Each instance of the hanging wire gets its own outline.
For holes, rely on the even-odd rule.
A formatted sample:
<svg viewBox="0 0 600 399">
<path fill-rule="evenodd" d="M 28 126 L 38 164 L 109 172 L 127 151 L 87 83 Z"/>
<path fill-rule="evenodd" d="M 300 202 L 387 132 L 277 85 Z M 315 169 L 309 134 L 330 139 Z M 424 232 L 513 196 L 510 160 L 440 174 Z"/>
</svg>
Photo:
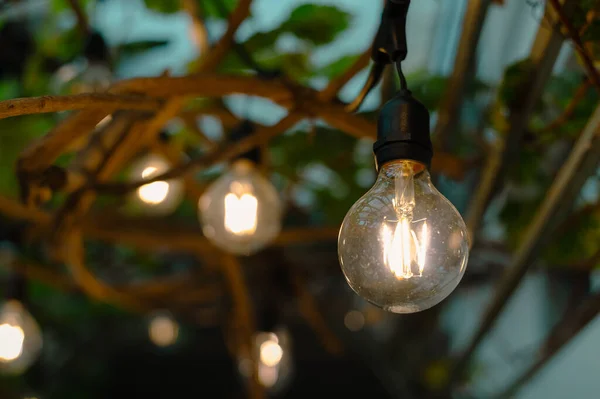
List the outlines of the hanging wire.
<svg viewBox="0 0 600 399">
<path fill-rule="evenodd" d="M 400 81 L 400 86 L 402 90 L 408 90 L 407 83 L 406 79 L 403 73 L 401 65 L 401 60 L 396 60 L 395 64 Z"/>
<path fill-rule="evenodd" d="M 374 63 L 370 70 L 368 78 L 360 92 L 354 100 L 349 104 L 345 107 L 346 112 L 352 113 L 357 111 L 364 101 L 366 97 L 369 93 L 379 82 L 382 76 L 385 69 L 385 64 L 378 63 Z"/>
</svg>

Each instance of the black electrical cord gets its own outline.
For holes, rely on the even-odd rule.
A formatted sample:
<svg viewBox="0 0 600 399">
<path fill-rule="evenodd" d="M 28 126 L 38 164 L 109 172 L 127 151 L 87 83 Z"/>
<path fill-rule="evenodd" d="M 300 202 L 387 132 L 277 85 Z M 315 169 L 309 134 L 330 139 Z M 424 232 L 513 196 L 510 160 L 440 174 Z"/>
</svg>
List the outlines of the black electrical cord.
<svg viewBox="0 0 600 399">
<path fill-rule="evenodd" d="M 345 108 L 349 112 L 355 112 L 359 108 L 370 91 L 378 84 L 387 65 L 394 64 L 398 73 L 402 90 L 407 90 L 407 82 L 402 70 L 401 63 L 405 58 L 407 54 L 406 33 L 406 18 L 408 10 L 410 4 L 410 0 L 387 0 L 383 11 L 380 25 L 373 44 L 372 59 L 374 63 L 370 71 L 369 76 L 362 89 L 355 99 Z"/>
</svg>

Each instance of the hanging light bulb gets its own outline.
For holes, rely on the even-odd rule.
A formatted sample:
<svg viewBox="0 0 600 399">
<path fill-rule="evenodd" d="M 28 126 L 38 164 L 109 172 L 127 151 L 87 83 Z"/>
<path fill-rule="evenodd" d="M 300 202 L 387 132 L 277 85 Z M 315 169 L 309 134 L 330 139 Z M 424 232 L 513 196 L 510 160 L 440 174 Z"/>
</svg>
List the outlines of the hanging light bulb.
<svg viewBox="0 0 600 399">
<path fill-rule="evenodd" d="M 110 56 L 108 47 L 102 35 L 97 32 L 92 32 L 87 39 L 83 53 L 83 57 L 62 66 L 54 73 L 52 84 L 56 93 L 61 94 L 77 94 L 98 92 L 102 92 L 108 89 L 113 80 L 113 74 L 110 64 Z"/>
<path fill-rule="evenodd" d="M 180 203 L 183 195 L 183 186 L 180 180 L 175 179 L 167 181 L 158 181 L 147 184 L 140 187 L 132 194 L 133 199 L 145 213 L 157 216 L 163 216 L 172 213 Z M 138 181 L 142 179 L 148 179 L 166 172 L 170 167 L 168 162 L 163 158 L 154 154 L 149 154 L 138 161 L 133 165 L 130 171 L 130 179 L 133 181 Z"/>
<path fill-rule="evenodd" d="M 20 374 L 29 368 L 30 365 L 37 359 L 42 347 L 42 338 L 40 330 L 36 322 L 20 301 L 12 299 L 3 304 L 0 310 L 0 371 L 4 374 Z"/>
<path fill-rule="evenodd" d="M 251 151 L 242 156 L 231 165 L 229 171 L 214 182 L 206 191 L 199 201 L 199 208 L 200 218 L 204 234 L 214 244 L 231 253 L 243 255 L 248 255 L 261 249 L 276 237 L 281 228 L 281 203 L 275 187 L 256 169 L 255 164 L 259 154 L 255 151 Z M 236 134 L 241 137 L 252 132 L 252 124 L 244 123 Z"/>
<path fill-rule="evenodd" d="M 179 325 L 175 319 L 168 313 L 161 313 L 153 316 L 149 323 L 148 332 L 150 340 L 157 346 L 162 347 L 166 347 L 174 345 L 176 343 L 179 336 Z"/>
<path fill-rule="evenodd" d="M 404 90 L 382 107 L 378 127 L 378 140 L 373 147 L 379 172 L 376 184 L 348 211 L 341 228 L 338 241 L 339 258 L 343 272 L 351 288 L 358 294 L 373 304 L 395 313 L 412 313 L 432 307 L 448 296 L 456 287 L 464 274 L 468 258 L 469 242 L 466 226 L 459 212 L 432 184 L 428 170 L 432 155 L 432 147 L 429 135 L 429 115 L 424 106 L 413 98 L 408 90 Z"/>
<path fill-rule="evenodd" d="M 255 335 L 254 344 L 255 357 L 258 361 L 257 376 L 260 383 L 272 393 L 279 392 L 286 388 L 291 379 L 293 368 L 290 337 L 286 329 L 280 328 L 273 332 L 260 332 Z"/>
</svg>

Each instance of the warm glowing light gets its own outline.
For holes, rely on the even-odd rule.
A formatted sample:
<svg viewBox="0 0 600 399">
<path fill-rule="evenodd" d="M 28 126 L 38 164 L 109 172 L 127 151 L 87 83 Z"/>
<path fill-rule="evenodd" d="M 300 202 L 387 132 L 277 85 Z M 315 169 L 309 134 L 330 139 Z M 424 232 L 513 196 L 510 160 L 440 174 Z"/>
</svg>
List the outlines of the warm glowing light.
<svg viewBox="0 0 600 399">
<path fill-rule="evenodd" d="M 398 279 L 409 279 L 413 277 L 421 277 L 424 271 L 429 237 L 427 222 L 423 220 L 420 237 L 418 238 L 414 228 L 418 223 L 413 221 L 413 212 L 415 205 L 414 180 L 410 164 L 405 162 L 401 172 L 395 178 L 395 191 L 394 206 L 398 220 L 389 222 L 395 225 L 393 233 L 387 222 L 383 224 L 381 233 L 382 237 L 384 257 L 384 263 Z"/>
<path fill-rule="evenodd" d="M 259 364 L 258 371 L 258 380 L 264 387 L 269 388 L 273 387 L 277 383 L 279 376 L 279 372 L 277 368 L 268 366 L 263 364 Z"/>
<path fill-rule="evenodd" d="M 160 347 L 165 347 L 173 345 L 177 341 L 179 333 L 179 326 L 175 320 L 168 316 L 164 315 L 156 316 L 150 321 L 149 328 L 149 337 L 154 344 Z"/>
<path fill-rule="evenodd" d="M 279 364 L 283 356 L 283 350 L 281 346 L 277 342 L 273 340 L 268 341 L 264 342 L 260 345 L 260 359 L 262 363 L 269 367 L 273 367 Z"/>
<path fill-rule="evenodd" d="M 144 185 L 138 188 L 138 195 L 141 200 L 146 203 L 152 205 L 156 205 L 162 203 L 167 197 L 170 188 L 168 183 L 164 181 L 159 181 Z M 150 178 L 158 172 L 158 168 L 151 166 L 147 166 L 142 172 L 141 177 L 145 179 Z"/>
<path fill-rule="evenodd" d="M 0 327 L 0 362 L 8 362 L 13 361 L 20 357 L 23 351 L 23 347 L 25 336 L 24 332 L 21 327 L 8 324 L 2 324 Z"/>
<path fill-rule="evenodd" d="M 249 192 L 249 186 L 237 182 L 231 184 L 232 191 L 225 196 L 224 201 L 225 212 L 224 213 L 224 226 L 227 231 L 239 236 L 247 236 L 256 233 L 258 213 L 258 200 L 253 194 Z"/>
</svg>

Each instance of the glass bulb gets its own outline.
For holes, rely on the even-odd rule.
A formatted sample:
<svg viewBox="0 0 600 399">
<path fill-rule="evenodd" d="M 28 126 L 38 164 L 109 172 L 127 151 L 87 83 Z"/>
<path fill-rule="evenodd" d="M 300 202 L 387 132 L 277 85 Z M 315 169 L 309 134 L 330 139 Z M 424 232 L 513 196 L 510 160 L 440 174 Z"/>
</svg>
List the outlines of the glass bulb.
<svg viewBox="0 0 600 399">
<path fill-rule="evenodd" d="M 178 206 L 182 200 L 183 190 L 182 182 L 178 179 L 166 181 L 158 181 L 141 186 L 132 195 L 134 201 L 142 209 L 144 213 L 156 216 L 163 216 L 172 213 Z M 143 158 L 134 164 L 130 172 L 130 180 L 137 181 L 150 178 L 168 171 L 170 167 L 168 162 L 160 156 L 152 154 Z"/>
<path fill-rule="evenodd" d="M 148 328 L 148 331 L 150 339 L 156 346 L 163 347 L 173 346 L 176 343 L 179 336 L 179 325 L 170 314 L 165 313 L 155 315 L 150 321 Z"/>
<path fill-rule="evenodd" d="M 10 300 L 4 304 L 0 310 L 0 372 L 7 374 L 20 374 L 29 368 L 30 365 L 37 359 L 42 347 L 42 337 L 38 325 L 30 314 L 20 302 L 15 300 Z"/>
<path fill-rule="evenodd" d="M 107 91 L 113 79 L 113 74 L 107 64 L 95 62 L 89 62 L 80 75 L 74 78 L 70 84 L 69 90 L 71 94 L 95 93 Z"/>
<path fill-rule="evenodd" d="M 254 344 L 255 355 L 258 362 L 257 373 L 258 381 L 273 394 L 285 389 L 290 381 L 293 369 L 290 336 L 286 329 L 280 328 L 273 332 L 260 332 L 255 335 Z"/>
<path fill-rule="evenodd" d="M 456 287 L 464 274 L 468 258 L 469 240 L 465 223 L 456 208 L 433 186 L 427 169 L 420 163 L 402 160 L 388 163 L 382 167 L 375 184 L 348 212 L 343 222 L 338 239 L 338 250 L 341 267 L 350 287 L 360 296 L 377 306 L 395 313 L 411 313 L 428 309 L 445 299 Z"/>
<path fill-rule="evenodd" d="M 253 163 L 247 160 L 239 160 L 233 164 L 230 170 L 211 185 L 200 199 L 199 204 L 200 217 L 204 234 L 214 244 L 231 253 L 243 255 L 248 255 L 261 249 L 274 239 L 281 230 L 281 203 L 275 187 L 256 170 Z"/>
</svg>

